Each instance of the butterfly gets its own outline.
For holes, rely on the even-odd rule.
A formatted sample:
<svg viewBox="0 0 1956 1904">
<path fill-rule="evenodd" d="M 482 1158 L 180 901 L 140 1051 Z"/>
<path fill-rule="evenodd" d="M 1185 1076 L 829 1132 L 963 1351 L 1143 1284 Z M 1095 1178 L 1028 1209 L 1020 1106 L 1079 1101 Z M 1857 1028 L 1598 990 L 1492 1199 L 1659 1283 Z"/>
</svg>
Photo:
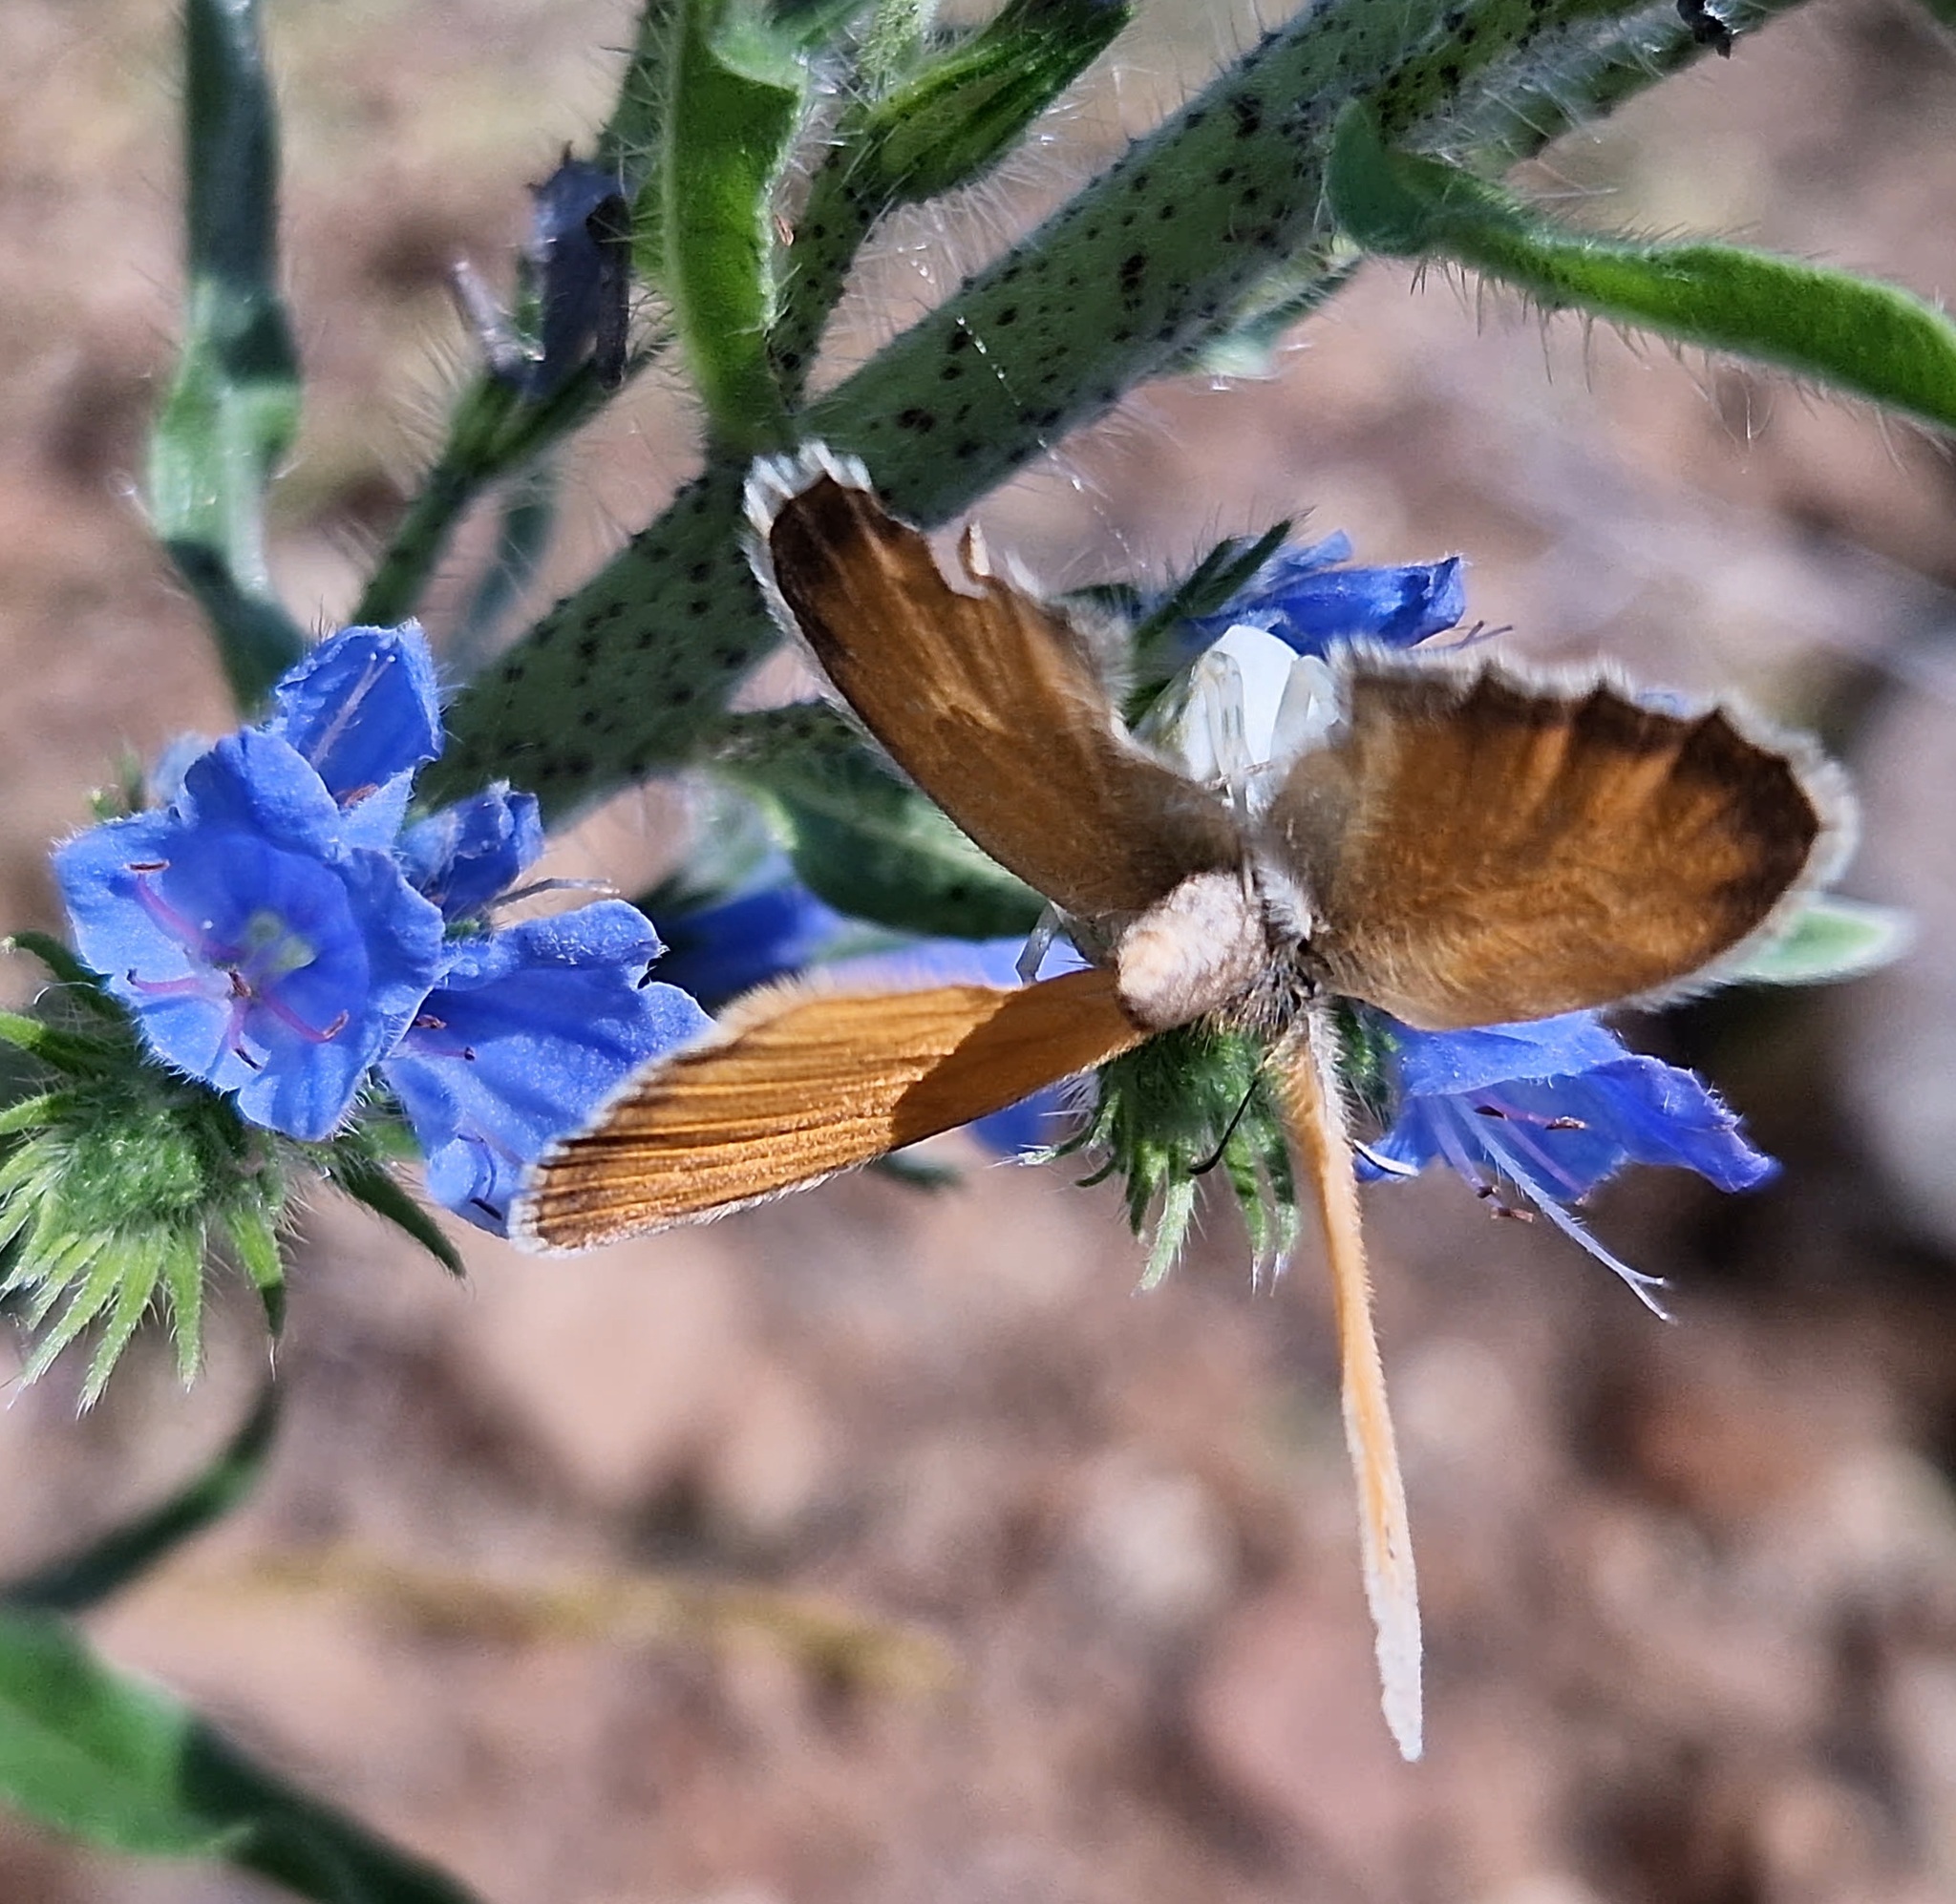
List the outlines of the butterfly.
<svg viewBox="0 0 1956 1904">
<path fill-rule="evenodd" d="M 990 570 L 972 533 L 947 573 L 922 534 L 886 513 L 861 465 L 819 450 L 758 465 L 748 489 L 755 568 L 778 614 L 866 730 L 970 838 L 1063 914 L 1088 967 L 1013 988 L 954 984 L 904 991 L 806 980 L 766 986 L 734 1005 L 701 1041 L 648 1065 L 580 1134 L 556 1143 L 535 1166 L 511 1215 L 511 1235 L 532 1248 L 569 1250 L 728 1212 L 992 1112 L 1177 1026 L 1214 1019 L 1264 1039 L 1268 1081 L 1324 1221 L 1342 1361 L 1344 1419 L 1361 1499 L 1362 1556 L 1390 1726 L 1409 1759 L 1420 1751 L 1419 1625 L 1407 1513 L 1371 1304 L 1339 1065 L 1335 1000 L 1359 1000 L 1424 1030 L 1477 1026 L 1677 994 L 1742 956 L 1842 855 L 1848 817 L 1838 776 L 1806 742 L 1766 734 L 1731 710 L 1648 705 L 1603 679 L 1542 685 L 1472 654 L 1409 654 L 1352 645 L 1333 654 L 1312 742 L 1271 766 L 1260 798 L 1193 776 L 1129 732 L 1078 629 L 1063 611 Z"/>
</svg>

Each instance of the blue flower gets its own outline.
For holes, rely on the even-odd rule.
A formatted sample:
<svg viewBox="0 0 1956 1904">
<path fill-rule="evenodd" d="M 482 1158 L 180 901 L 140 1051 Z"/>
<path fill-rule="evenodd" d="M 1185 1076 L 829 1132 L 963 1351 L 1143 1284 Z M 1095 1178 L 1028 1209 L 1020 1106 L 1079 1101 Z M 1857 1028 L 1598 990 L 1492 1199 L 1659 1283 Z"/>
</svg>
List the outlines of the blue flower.
<svg viewBox="0 0 1956 1904">
<path fill-rule="evenodd" d="M 457 943 L 452 962 L 381 1071 L 406 1111 L 426 1158 L 429 1189 L 438 1201 L 479 1226 L 503 1235 L 507 1207 L 526 1168 L 556 1138 L 581 1128 L 622 1082 L 646 1062 L 695 1037 L 712 1022 L 692 999 L 674 985 L 645 984 L 646 969 L 664 948 L 647 919 L 623 901 L 604 901 L 555 917 L 532 920 Z"/>
<path fill-rule="evenodd" d="M 537 800 L 499 784 L 408 827 L 399 851 L 410 879 L 458 933 L 440 980 L 380 1072 L 405 1110 L 425 1156 L 431 1195 L 478 1226 L 504 1235 L 507 1207 L 526 1169 L 553 1140 L 584 1127 L 601 1104 L 641 1065 L 694 1036 L 712 1022 L 684 989 L 647 982 L 648 967 L 665 949 L 648 920 L 634 908 L 615 899 L 493 930 L 488 908 L 540 856 L 543 842 Z"/>
<path fill-rule="evenodd" d="M 323 1140 L 339 1125 L 372 1063 L 393 1045 L 420 1006 L 445 958 L 440 913 L 409 885 L 390 854 L 349 840 L 345 814 L 316 770 L 283 737 L 250 729 L 218 743 L 185 772 L 181 795 L 167 809 L 106 823 L 58 850 L 53 863 L 81 955 L 133 1010 L 152 1048 L 168 1065 L 235 1096 L 244 1117 L 299 1139 Z"/>
<path fill-rule="evenodd" d="M 443 740 L 433 658 L 417 623 L 410 621 L 394 628 L 352 626 L 319 644 L 275 686 L 275 712 L 263 730 L 283 739 L 307 760 L 346 816 L 345 836 L 353 843 L 390 850 L 399 833 L 416 769 L 440 754 Z"/>
<path fill-rule="evenodd" d="M 798 882 L 791 879 L 679 915 L 666 921 L 670 943 L 661 968 L 663 978 L 691 993 L 711 1011 L 752 988 L 794 973 L 830 955 L 857 927 Z"/>
<path fill-rule="evenodd" d="M 1395 647 L 1411 646 L 1457 624 L 1465 611 L 1464 562 L 1456 556 L 1434 563 L 1371 567 L 1344 567 L 1350 555 L 1350 541 L 1342 532 L 1312 545 L 1288 545 L 1278 550 L 1219 612 L 1187 623 L 1200 639 L 1189 647 L 1188 660 L 1233 626 L 1249 625 L 1275 635 L 1299 654 L 1322 656 L 1339 643 L 1362 638 Z"/>
<path fill-rule="evenodd" d="M 487 910 L 542 851 L 537 801 L 500 785 L 404 828 L 414 773 L 442 748 L 433 659 L 417 626 L 350 629 L 322 644 L 277 685 L 271 718 L 212 746 L 174 776 L 179 790 L 168 807 L 102 825 L 63 847 L 54 861 L 81 954 L 131 1007 L 152 1049 L 167 1064 L 234 1096 L 243 1117 L 307 1142 L 331 1137 L 376 1067 L 414 1124 L 436 1197 L 481 1226 L 498 1229 L 516 1178 L 551 1140 L 578 1128 L 638 1066 L 705 1028 L 707 1016 L 683 991 L 644 982 L 661 942 L 642 914 L 617 900 L 496 930 Z"/>
<path fill-rule="evenodd" d="M 1358 1174 L 1367 1179 L 1412 1174 L 1433 1161 L 1444 1161 L 1483 1196 L 1510 1182 L 1557 1225 L 1622 1277 L 1652 1309 L 1664 1313 L 1651 1292 L 1663 1283 L 1627 1266 L 1595 1242 L 1567 1207 L 1631 1161 L 1693 1169 L 1726 1192 L 1750 1188 L 1768 1178 L 1777 1166 L 1747 1142 L 1736 1118 L 1693 1073 L 1628 1049 L 1590 1012 L 1460 1031 L 1425 1032 L 1370 1011 L 1367 1026 L 1386 1056 L 1392 1119 L 1384 1135 L 1358 1154 Z"/>
</svg>

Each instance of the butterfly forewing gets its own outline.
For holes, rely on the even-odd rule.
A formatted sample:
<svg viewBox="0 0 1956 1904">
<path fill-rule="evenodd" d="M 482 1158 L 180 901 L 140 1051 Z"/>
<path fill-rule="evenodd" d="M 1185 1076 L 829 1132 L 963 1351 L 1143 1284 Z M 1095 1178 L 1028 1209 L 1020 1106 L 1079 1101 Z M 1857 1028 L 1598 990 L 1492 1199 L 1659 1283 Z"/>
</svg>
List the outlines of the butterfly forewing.
<svg viewBox="0 0 1956 1904">
<path fill-rule="evenodd" d="M 1295 762 L 1265 815 L 1260 843 L 1303 887 L 1312 918 L 1308 957 L 1325 984 L 1424 1028 L 1449 1028 L 1537 1018 L 1663 992 L 1710 966 L 1770 920 L 1790 892 L 1827 871 L 1843 829 L 1839 793 L 1816 760 L 1748 737 L 1723 709 L 1681 715 L 1636 704 L 1605 685 L 1566 693 L 1532 688 L 1498 669 L 1357 654 L 1345 670 L 1345 727 L 1330 747 Z"/>
<path fill-rule="evenodd" d="M 1191 874 L 1238 864 L 1242 846 L 1222 801 L 1148 754 L 1120 729 L 1108 694 L 1084 660 L 1064 619 L 1031 595 L 988 577 L 968 577 L 965 592 L 946 582 L 925 537 L 891 518 L 845 468 L 788 467 L 749 492 L 774 584 L 812 652 L 842 697 L 908 775 L 998 862 L 1070 911 L 1091 918 L 1143 910 Z"/>
<path fill-rule="evenodd" d="M 586 1132 L 555 1145 L 535 1168 L 512 1216 L 512 1235 L 536 1248 L 573 1249 L 714 1215 L 790 1190 L 999 1110 L 1135 1045 L 1143 1035 L 1120 1008 L 1112 975 L 1095 967 L 1012 990 L 967 985 L 868 994 L 788 984 L 751 996 L 701 1044 L 642 1072 Z"/>
</svg>

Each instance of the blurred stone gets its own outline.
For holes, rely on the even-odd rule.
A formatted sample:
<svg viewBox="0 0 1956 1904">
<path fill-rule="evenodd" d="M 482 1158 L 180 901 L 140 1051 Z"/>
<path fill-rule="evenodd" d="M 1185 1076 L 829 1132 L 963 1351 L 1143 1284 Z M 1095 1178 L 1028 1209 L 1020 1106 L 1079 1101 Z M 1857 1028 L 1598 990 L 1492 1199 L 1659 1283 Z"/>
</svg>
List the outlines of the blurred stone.
<svg viewBox="0 0 1956 1904">
<path fill-rule="evenodd" d="M 698 1476 L 705 1510 L 715 1530 L 736 1549 L 776 1549 L 788 1541 L 829 1485 L 835 1457 L 834 1436 L 810 1386 L 778 1361 L 755 1362 L 732 1386 L 734 1391 L 716 1436 L 706 1452 Z"/>
<path fill-rule="evenodd" d="M 748 1320 L 736 1248 L 726 1230 L 676 1232 L 561 1262 L 475 1249 L 474 1303 L 451 1345 L 459 1366 L 559 1464 L 571 1485 L 594 1503 L 626 1508 L 656 1493 L 697 1455 L 738 1401 L 737 1386 L 747 1366 Z"/>
<path fill-rule="evenodd" d="M 1854 891 L 1909 907 L 1918 932 L 1910 952 L 1891 968 L 1840 989 L 1831 1002 L 1839 1021 L 1841 1082 L 1854 1128 L 1904 1198 L 1911 1216 L 1947 1249 L 1956 1245 L 1956 672 L 1945 666 L 1936 669 L 1942 691 L 1895 695 L 1862 743 L 1858 779 L 1864 813 L 1862 843 L 1854 878 Z"/>
<path fill-rule="evenodd" d="M 1215 1612 L 1228 1597 L 1236 1573 L 1233 1533 L 1216 1498 L 1192 1475 L 1162 1470 L 1125 1449 L 1104 1461 L 1092 1475 L 1073 1536 L 1093 1595 L 1115 1620 L 1163 1633 L 1184 1629 Z"/>
<path fill-rule="evenodd" d="M 1349 1589 L 1286 1579 L 1244 1606 L 1222 1624 L 1189 1696 L 1190 1726 L 1208 1772 L 1237 1804 L 1285 1829 L 1359 1886 L 1361 1895 L 1385 1899 L 1405 1895 L 1416 1856 L 1414 1830 L 1426 1809 L 1426 1793 L 1397 1756 L 1381 1714 L 1370 1628 L 1353 1559 Z"/>
</svg>

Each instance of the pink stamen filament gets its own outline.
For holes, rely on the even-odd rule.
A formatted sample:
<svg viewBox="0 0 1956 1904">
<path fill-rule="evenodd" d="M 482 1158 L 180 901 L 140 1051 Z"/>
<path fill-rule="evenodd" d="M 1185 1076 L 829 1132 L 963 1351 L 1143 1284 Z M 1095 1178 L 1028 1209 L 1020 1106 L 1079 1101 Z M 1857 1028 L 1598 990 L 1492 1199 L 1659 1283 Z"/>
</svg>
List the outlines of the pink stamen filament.
<svg viewBox="0 0 1956 1904">
<path fill-rule="evenodd" d="M 1483 1126 L 1478 1135 L 1502 1173 L 1559 1229 L 1622 1279 L 1644 1304 L 1662 1320 L 1672 1320 L 1654 1292 L 1666 1286 L 1664 1280 L 1636 1270 L 1604 1247 L 1547 1188 L 1535 1180 L 1520 1161 L 1494 1131 Z M 1464 1114 L 1450 1103 L 1447 1108 L 1464 1122 Z"/>
<path fill-rule="evenodd" d="M 170 904 L 156 888 L 148 875 L 167 868 L 168 861 L 132 863 L 137 899 L 148 916 L 210 972 L 166 981 L 144 980 L 132 969 L 126 979 L 133 987 L 154 997 L 214 997 L 211 981 L 222 974 L 230 1005 L 220 1050 L 228 1050 L 254 1070 L 263 1067 L 244 1047 L 245 1023 L 252 1008 L 261 1008 L 308 1044 L 323 1045 L 335 1039 L 350 1022 L 350 1013 L 343 1009 L 323 1028 L 313 1026 L 280 998 L 267 983 L 247 976 L 244 968 L 252 962 L 252 953 L 212 942 L 203 929 Z M 273 982 L 287 974 L 281 970 L 273 975 Z"/>
<path fill-rule="evenodd" d="M 1531 1124 L 1547 1127 L 1547 1120 L 1514 1111 L 1497 1105 L 1491 1107 L 1495 1116 L 1507 1125 L 1504 1134 L 1506 1141 L 1499 1147 L 1499 1153 L 1505 1155 L 1510 1144 L 1538 1164 L 1552 1181 L 1562 1186 L 1564 1198 L 1571 1199 L 1582 1195 L 1582 1187 L 1568 1170 L 1532 1136 L 1526 1127 Z M 1482 1132 L 1483 1140 L 1491 1150 L 1498 1149 L 1490 1133 Z M 1481 1111 L 1483 1105 L 1477 1105 L 1475 1109 Z"/>
</svg>

